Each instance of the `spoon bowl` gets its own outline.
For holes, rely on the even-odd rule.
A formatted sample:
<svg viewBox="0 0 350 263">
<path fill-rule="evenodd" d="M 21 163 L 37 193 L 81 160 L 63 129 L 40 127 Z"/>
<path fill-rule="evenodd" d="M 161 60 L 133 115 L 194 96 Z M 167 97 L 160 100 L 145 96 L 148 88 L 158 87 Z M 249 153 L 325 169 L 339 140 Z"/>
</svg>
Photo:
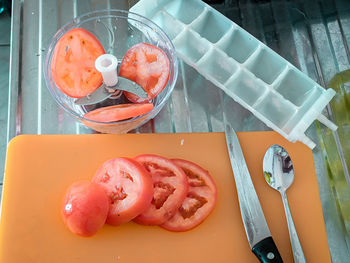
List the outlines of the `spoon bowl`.
<svg viewBox="0 0 350 263">
<path fill-rule="evenodd" d="M 263 171 L 264 177 L 266 181 L 271 187 L 280 192 L 282 199 L 286 215 L 290 237 L 293 252 L 294 262 L 298 263 L 302 263 L 306 262 L 304 254 L 298 237 L 289 206 L 286 194 L 287 189 L 290 187 L 294 180 L 294 169 L 292 161 L 288 153 L 282 146 L 278 145 L 272 145 L 266 152 L 263 161 Z"/>
<path fill-rule="evenodd" d="M 273 188 L 279 191 L 282 190 L 287 190 L 291 185 L 294 180 L 294 170 L 292 161 L 289 155 L 286 150 L 282 147 L 278 145 L 272 145 L 265 154 L 263 162 L 263 166 L 264 176 L 267 183 Z"/>
</svg>

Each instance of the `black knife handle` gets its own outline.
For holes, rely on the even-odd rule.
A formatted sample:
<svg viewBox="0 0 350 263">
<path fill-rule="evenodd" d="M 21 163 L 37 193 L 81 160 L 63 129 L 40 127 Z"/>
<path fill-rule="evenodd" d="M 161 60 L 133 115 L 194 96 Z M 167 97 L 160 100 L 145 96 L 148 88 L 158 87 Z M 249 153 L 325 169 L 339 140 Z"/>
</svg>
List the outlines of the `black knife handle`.
<svg viewBox="0 0 350 263">
<path fill-rule="evenodd" d="M 283 261 L 277 248 L 272 238 L 273 237 L 268 237 L 264 239 L 263 239 L 252 248 L 253 253 L 255 254 L 262 263 L 283 263 Z"/>
</svg>

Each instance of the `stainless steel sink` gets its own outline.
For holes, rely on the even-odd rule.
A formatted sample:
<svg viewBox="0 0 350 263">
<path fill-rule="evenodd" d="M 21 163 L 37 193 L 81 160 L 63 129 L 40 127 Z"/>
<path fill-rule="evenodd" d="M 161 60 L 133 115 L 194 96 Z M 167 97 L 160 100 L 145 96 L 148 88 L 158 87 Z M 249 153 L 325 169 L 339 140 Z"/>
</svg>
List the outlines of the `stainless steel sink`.
<svg viewBox="0 0 350 263">
<path fill-rule="evenodd" d="M 11 22 L 11 18 L 7 12 L 3 12 L 5 13 L 0 14 L 0 172 L 1 178 L 4 171 L 4 163 L 6 152 L 7 140 L 6 136 L 7 132 L 8 94 L 9 88 L 9 69 L 10 47 L 10 40 Z M 0 191 L 2 188 L 2 179 L 0 185 Z"/>
<path fill-rule="evenodd" d="M 44 1 L 28 0 L 13 0 L 11 54 L 9 89 L 6 91 L 6 82 L 0 83 L 1 93 L 0 100 L 1 104 L 0 127 L 1 150 L 0 161 L 3 166 L 6 141 L 20 134 L 81 134 L 94 132 L 78 123 L 59 108 L 49 94 L 43 79 L 43 71 L 45 52 L 51 38 L 59 28 L 74 17 L 93 10 L 110 8 L 129 9 L 135 1 L 89 0 L 48 0 Z M 350 67 L 350 6 L 348 0 L 297 0 L 293 1 L 283 0 L 227 0 L 223 1 L 212 1 L 214 7 L 269 46 L 325 88 L 335 74 Z M 229 120 L 237 131 L 269 130 L 266 126 L 245 109 L 228 97 L 223 92 L 200 75 L 193 68 L 180 61 L 179 77 L 174 91 L 169 101 L 157 117 L 132 133 L 203 132 L 223 131 L 223 111 L 229 112 Z M 350 259 L 349 241 L 330 185 L 320 147 L 318 143 L 314 156 L 325 223 L 333 262 L 346 262 Z M 309 137 L 318 142 L 315 125 L 307 131 Z M 6 67 L 6 59 L 1 59 L 0 67 Z M 0 52 L 8 52 L 8 47 L 0 47 Z M 7 125 L 3 125 L 3 118 L 7 119 L 7 113 L 9 117 Z M 9 93 L 9 106 L 7 111 L 7 93 Z M 7 129 L 7 138 L 4 137 Z"/>
</svg>

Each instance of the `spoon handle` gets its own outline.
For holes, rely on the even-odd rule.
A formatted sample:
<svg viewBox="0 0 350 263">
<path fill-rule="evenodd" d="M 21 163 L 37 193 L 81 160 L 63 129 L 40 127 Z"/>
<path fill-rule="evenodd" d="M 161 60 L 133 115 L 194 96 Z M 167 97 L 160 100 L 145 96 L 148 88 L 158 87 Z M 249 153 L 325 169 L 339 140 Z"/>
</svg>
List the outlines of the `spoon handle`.
<svg viewBox="0 0 350 263">
<path fill-rule="evenodd" d="M 288 202 L 287 197 L 285 192 L 282 192 L 281 194 L 286 215 L 288 226 L 291 243 L 292 248 L 293 252 L 294 260 L 295 263 L 305 263 L 306 261 L 300 242 L 298 237 L 294 223 L 292 217 Z"/>
</svg>

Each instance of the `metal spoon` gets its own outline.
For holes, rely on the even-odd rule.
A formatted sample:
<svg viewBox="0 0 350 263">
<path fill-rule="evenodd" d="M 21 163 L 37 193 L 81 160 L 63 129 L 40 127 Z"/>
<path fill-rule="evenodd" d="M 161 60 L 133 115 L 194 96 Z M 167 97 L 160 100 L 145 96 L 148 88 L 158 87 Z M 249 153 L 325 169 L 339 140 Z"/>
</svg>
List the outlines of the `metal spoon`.
<svg viewBox="0 0 350 263">
<path fill-rule="evenodd" d="M 278 145 L 272 145 L 265 154 L 263 161 L 263 168 L 264 176 L 266 181 L 271 187 L 280 192 L 282 199 L 286 215 L 294 259 L 294 262 L 298 263 L 302 262 L 306 262 L 304 254 L 298 237 L 287 200 L 286 191 L 290 186 L 294 179 L 294 173 L 293 164 L 289 155 L 286 150 L 282 147 Z"/>
</svg>

